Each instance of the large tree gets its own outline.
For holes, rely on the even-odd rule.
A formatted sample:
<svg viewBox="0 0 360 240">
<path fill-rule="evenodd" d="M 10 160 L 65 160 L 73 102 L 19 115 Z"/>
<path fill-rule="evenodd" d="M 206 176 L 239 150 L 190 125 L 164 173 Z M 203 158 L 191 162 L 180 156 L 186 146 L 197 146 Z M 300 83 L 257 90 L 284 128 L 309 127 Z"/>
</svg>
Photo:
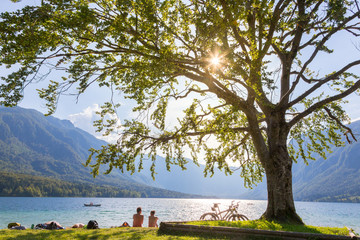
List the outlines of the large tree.
<svg viewBox="0 0 360 240">
<path fill-rule="evenodd" d="M 360 81 L 354 69 L 360 65 L 360 60 L 353 61 L 342 59 L 328 72 L 312 69 L 321 53 L 333 53 L 328 43 L 339 34 L 346 38 L 358 36 L 360 11 L 358 1 L 326 0 L 143 0 L 43 0 L 39 6 L 29 6 L 15 12 L 1 14 L 0 33 L 0 64 L 11 68 L 12 73 L 2 77 L 0 89 L 1 105 L 14 106 L 22 99 L 23 90 L 30 82 L 45 79 L 50 71 L 60 70 L 61 79 L 52 79 L 48 88 L 39 90 L 39 95 L 46 100 L 51 114 L 55 109 L 59 96 L 75 89 L 77 94 L 85 92 L 90 85 L 97 84 L 134 101 L 134 111 L 143 114 L 143 118 L 129 119 L 123 122 L 118 142 L 99 149 L 92 149 L 93 153 L 88 162 L 93 168 L 93 173 L 97 174 L 101 164 L 109 165 L 109 172 L 114 168 L 131 171 L 142 168 L 141 163 L 145 157 L 153 160 L 152 171 L 155 172 L 155 161 L 157 153 L 165 155 L 168 169 L 172 163 L 185 168 L 186 160 L 183 154 L 190 153 L 196 164 L 200 155 L 206 163 L 205 173 L 213 174 L 215 166 L 231 174 L 230 163 L 239 165 L 247 186 L 257 182 L 266 174 L 268 193 L 268 204 L 263 219 L 303 223 L 295 211 L 292 189 L 292 164 L 298 157 L 306 161 L 319 155 L 324 157 L 331 144 L 342 145 L 341 135 L 345 134 L 349 139 L 352 132 L 343 123 L 349 119 L 343 109 L 343 98 L 359 90 Z M 110 133 L 115 127 L 115 121 L 105 119 L 106 113 L 114 113 L 118 106 L 109 100 L 100 113 L 102 118 L 94 124 L 101 130 L 105 128 Z M 169 121 L 169 109 L 172 113 L 175 108 L 183 111 L 175 121 Z"/>
</svg>

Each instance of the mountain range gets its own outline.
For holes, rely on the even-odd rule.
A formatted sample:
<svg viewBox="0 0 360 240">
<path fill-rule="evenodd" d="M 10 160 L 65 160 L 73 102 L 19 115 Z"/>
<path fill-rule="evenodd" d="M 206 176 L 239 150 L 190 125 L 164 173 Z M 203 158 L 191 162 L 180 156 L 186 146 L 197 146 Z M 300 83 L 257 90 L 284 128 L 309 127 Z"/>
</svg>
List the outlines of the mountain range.
<svg viewBox="0 0 360 240">
<path fill-rule="evenodd" d="M 316 201 L 339 202 L 360 202 L 360 138 L 350 143 L 347 142 L 344 136 L 345 147 L 337 147 L 333 146 L 331 149 L 332 152 L 328 154 L 326 159 L 319 157 L 313 161 L 309 161 L 306 165 L 300 158 L 296 164 L 294 162 L 292 171 L 293 175 L 293 189 L 294 199 L 300 201 Z M 241 194 L 239 198 L 256 199 L 267 199 L 266 180 L 265 178 L 255 189 L 245 194 Z M 357 139 L 360 134 L 360 121 L 354 121 L 349 125 Z"/>
<path fill-rule="evenodd" d="M 23 180 L 29 178 L 29 176 L 36 176 L 64 181 L 63 186 L 67 186 L 69 182 L 81 184 L 91 184 L 100 185 L 104 187 L 115 187 L 137 192 L 140 196 L 155 197 L 198 197 L 198 196 L 151 187 L 137 182 L 135 178 L 130 177 L 130 174 L 124 174 L 114 171 L 108 175 L 100 174 L 95 179 L 90 173 L 90 169 L 83 166 L 89 154 L 90 147 L 98 148 L 107 143 L 98 139 L 84 131 L 75 127 L 70 121 L 57 119 L 51 116 L 47 117 L 37 111 L 18 107 L 10 108 L 0 107 L 0 168 L 3 173 L 14 173 L 21 174 L 22 184 L 30 184 Z M 4 175 L 0 173 L 0 177 Z"/>
<path fill-rule="evenodd" d="M 346 142 L 344 138 L 345 143 L 345 147 L 332 147 L 332 153 L 328 155 L 326 160 L 320 157 L 315 161 L 312 161 L 307 165 L 300 161 L 298 164 L 294 164 L 293 172 L 294 192 L 295 199 L 306 201 L 335 201 L 360 202 L 360 139 L 351 143 Z M 359 138 L 360 128 L 360 121 L 356 121 L 349 125 L 356 137 Z"/>
<path fill-rule="evenodd" d="M 355 202 L 360 202 L 360 138 L 359 141 L 353 141 L 351 144 L 346 142 L 344 147 L 332 147 L 332 153 L 328 154 L 327 159 L 319 157 L 314 161 L 311 161 L 306 164 L 300 159 L 293 166 L 293 187 L 294 199 L 300 201 L 332 201 Z M 231 176 L 225 176 L 221 171 L 216 171 L 212 178 L 203 178 L 203 172 L 204 166 L 196 167 L 191 165 L 186 171 L 182 171 L 178 166 L 173 166 L 170 172 L 165 171 L 166 167 L 163 161 L 158 161 L 158 166 L 160 173 L 156 178 L 157 186 L 176 191 L 181 191 L 189 193 L 197 193 L 205 195 L 227 198 L 254 199 L 267 199 L 266 178 L 253 189 L 245 189 L 243 185 L 243 181 L 240 177 L 236 170 Z M 352 129 L 355 136 L 359 136 L 360 130 L 360 120 L 350 124 L 350 128 Z"/>
<path fill-rule="evenodd" d="M 196 197 L 200 196 L 226 198 L 267 199 L 265 180 L 253 189 L 246 189 L 237 171 L 229 177 L 217 170 L 213 177 L 203 178 L 203 165 L 197 166 L 189 160 L 187 170 L 183 171 L 177 166 L 171 166 L 171 172 L 167 171 L 164 159 L 159 155 L 156 160 L 156 173 L 155 181 L 151 179 L 149 170 L 151 161 L 144 161 L 144 171 L 131 175 L 127 172 L 121 173 L 115 169 L 108 175 L 101 174 L 94 179 L 90 173 L 90 169 L 83 166 L 89 154 L 88 148 L 100 148 L 105 142 L 76 127 L 69 120 L 61 120 L 50 116 L 46 117 L 42 114 L 34 110 L 17 107 L 11 108 L 0 107 L 0 165 L 1 171 L 42 177 L 83 184 L 91 184 L 114 187 L 139 192 L 140 196 L 155 197 Z M 329 154 L 327 160 L 319 159 L 309 162 L 308 166 L 300 160 L 293 166 L 293 176 L 294 196 L 296 200 L 313 201 L 337 201 L 360 202 L 360 142 L 355 142 L 340 148 L 333 148 L 333 153 Z M 356 134 L 360 132 L 360 122 L 354 122 L 350 126 Z"/>
</svg>

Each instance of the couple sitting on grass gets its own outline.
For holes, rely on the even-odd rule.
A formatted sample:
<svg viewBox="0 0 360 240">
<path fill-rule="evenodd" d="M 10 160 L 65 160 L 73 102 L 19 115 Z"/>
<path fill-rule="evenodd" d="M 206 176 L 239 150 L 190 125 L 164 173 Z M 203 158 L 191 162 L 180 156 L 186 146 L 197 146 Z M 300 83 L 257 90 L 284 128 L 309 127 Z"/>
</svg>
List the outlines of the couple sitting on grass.
<svg viewBox="0 0 360 240">
<path fill-rule="evenodd" d="M 144 215 L 141 214 L 142 212 L 141 206 L 137 208 L 137 213 L 133 215 L 133 227 L 142 227 L 142 226 L 144 219 Z M 158 227 L 157 221 L 158 219 L 159 218 L 155 217 L 155 212 L 154 210 L 150 212 L 149 220 L 148 225 L 148 227 Z"/>
</svg>

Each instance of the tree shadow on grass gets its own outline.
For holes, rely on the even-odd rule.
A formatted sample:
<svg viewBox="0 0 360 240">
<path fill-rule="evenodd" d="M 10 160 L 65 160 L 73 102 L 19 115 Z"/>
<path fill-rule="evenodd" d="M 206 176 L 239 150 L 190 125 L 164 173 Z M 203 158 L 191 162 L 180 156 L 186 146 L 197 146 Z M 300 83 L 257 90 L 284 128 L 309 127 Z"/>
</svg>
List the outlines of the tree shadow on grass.
<svg viewBox="0 0 360 240">
<path fill-rule="evenodd" d="M 295 232 L 312 233 L 316 233 L 320 234 L 323 233 L 316 228 L 316 227 L 304 225 L 290 224 L 284 224 L 275 222 L 265 221 L 261 221 L 258 220 L 254 221 L 246 221 L 246 225 L 243 225 L 241 221 L 235 222 L 226 222 L 226 221 L 218 223 L 218 226 L 230 227 L 243 228 L 247 228 L 260 230 L 281 231 Z"/>
<path fill-rule="evenodd" d="M 151 236 L 156 236 L 156 230 L 152 229 L 147 230 L 147 229 L 140 230 L 136 229 L 106 229 L 96 230 L 78 229 L 74 230 L 70 229 L 68 230 L 23 230 L 19 231 L 11 230 L 0 230 L 0 238 L 3 240 L 61 240 L 89 240 L 106 240 L 119 239 L 130 240 L 151 239 Z"/>
<path fill-rule="evenodd" d="M 215 240 L 224 239 L 222 240 L 229 239 L 234 239 L 234 237 L 218 236 L 220 235 L 214 236 L 213 234 L 209 233 L 186 233 L 178 231 L 171 231 L 163 232 L 159 231 L 158 230 L 157 235 L 163 237 L 164 240 L 169 240 L 186 239 L 186 237 L 199 240 Z"/>
</svg>

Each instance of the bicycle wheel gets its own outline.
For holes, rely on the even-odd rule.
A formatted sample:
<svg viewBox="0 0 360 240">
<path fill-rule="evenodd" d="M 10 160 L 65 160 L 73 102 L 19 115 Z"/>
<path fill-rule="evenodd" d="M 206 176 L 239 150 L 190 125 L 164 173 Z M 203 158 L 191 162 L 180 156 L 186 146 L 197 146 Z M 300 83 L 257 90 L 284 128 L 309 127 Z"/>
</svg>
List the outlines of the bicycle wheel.
<svg viewBox="0 0 360 240">
<path fill-rule="evenodd" d="M 228 217 L 230 218 L 226 219 L 229 221 L 244 221 L 249 220 L 245 215 L 239 214 L 234 214 Z"/>
<path fill-rule="evenodd" d="M 218 218 L 216 214 L 212 213 L 207 213 L 203 214 L 200 218 L 200 220 L 217 220 Z"/>
</svg>

